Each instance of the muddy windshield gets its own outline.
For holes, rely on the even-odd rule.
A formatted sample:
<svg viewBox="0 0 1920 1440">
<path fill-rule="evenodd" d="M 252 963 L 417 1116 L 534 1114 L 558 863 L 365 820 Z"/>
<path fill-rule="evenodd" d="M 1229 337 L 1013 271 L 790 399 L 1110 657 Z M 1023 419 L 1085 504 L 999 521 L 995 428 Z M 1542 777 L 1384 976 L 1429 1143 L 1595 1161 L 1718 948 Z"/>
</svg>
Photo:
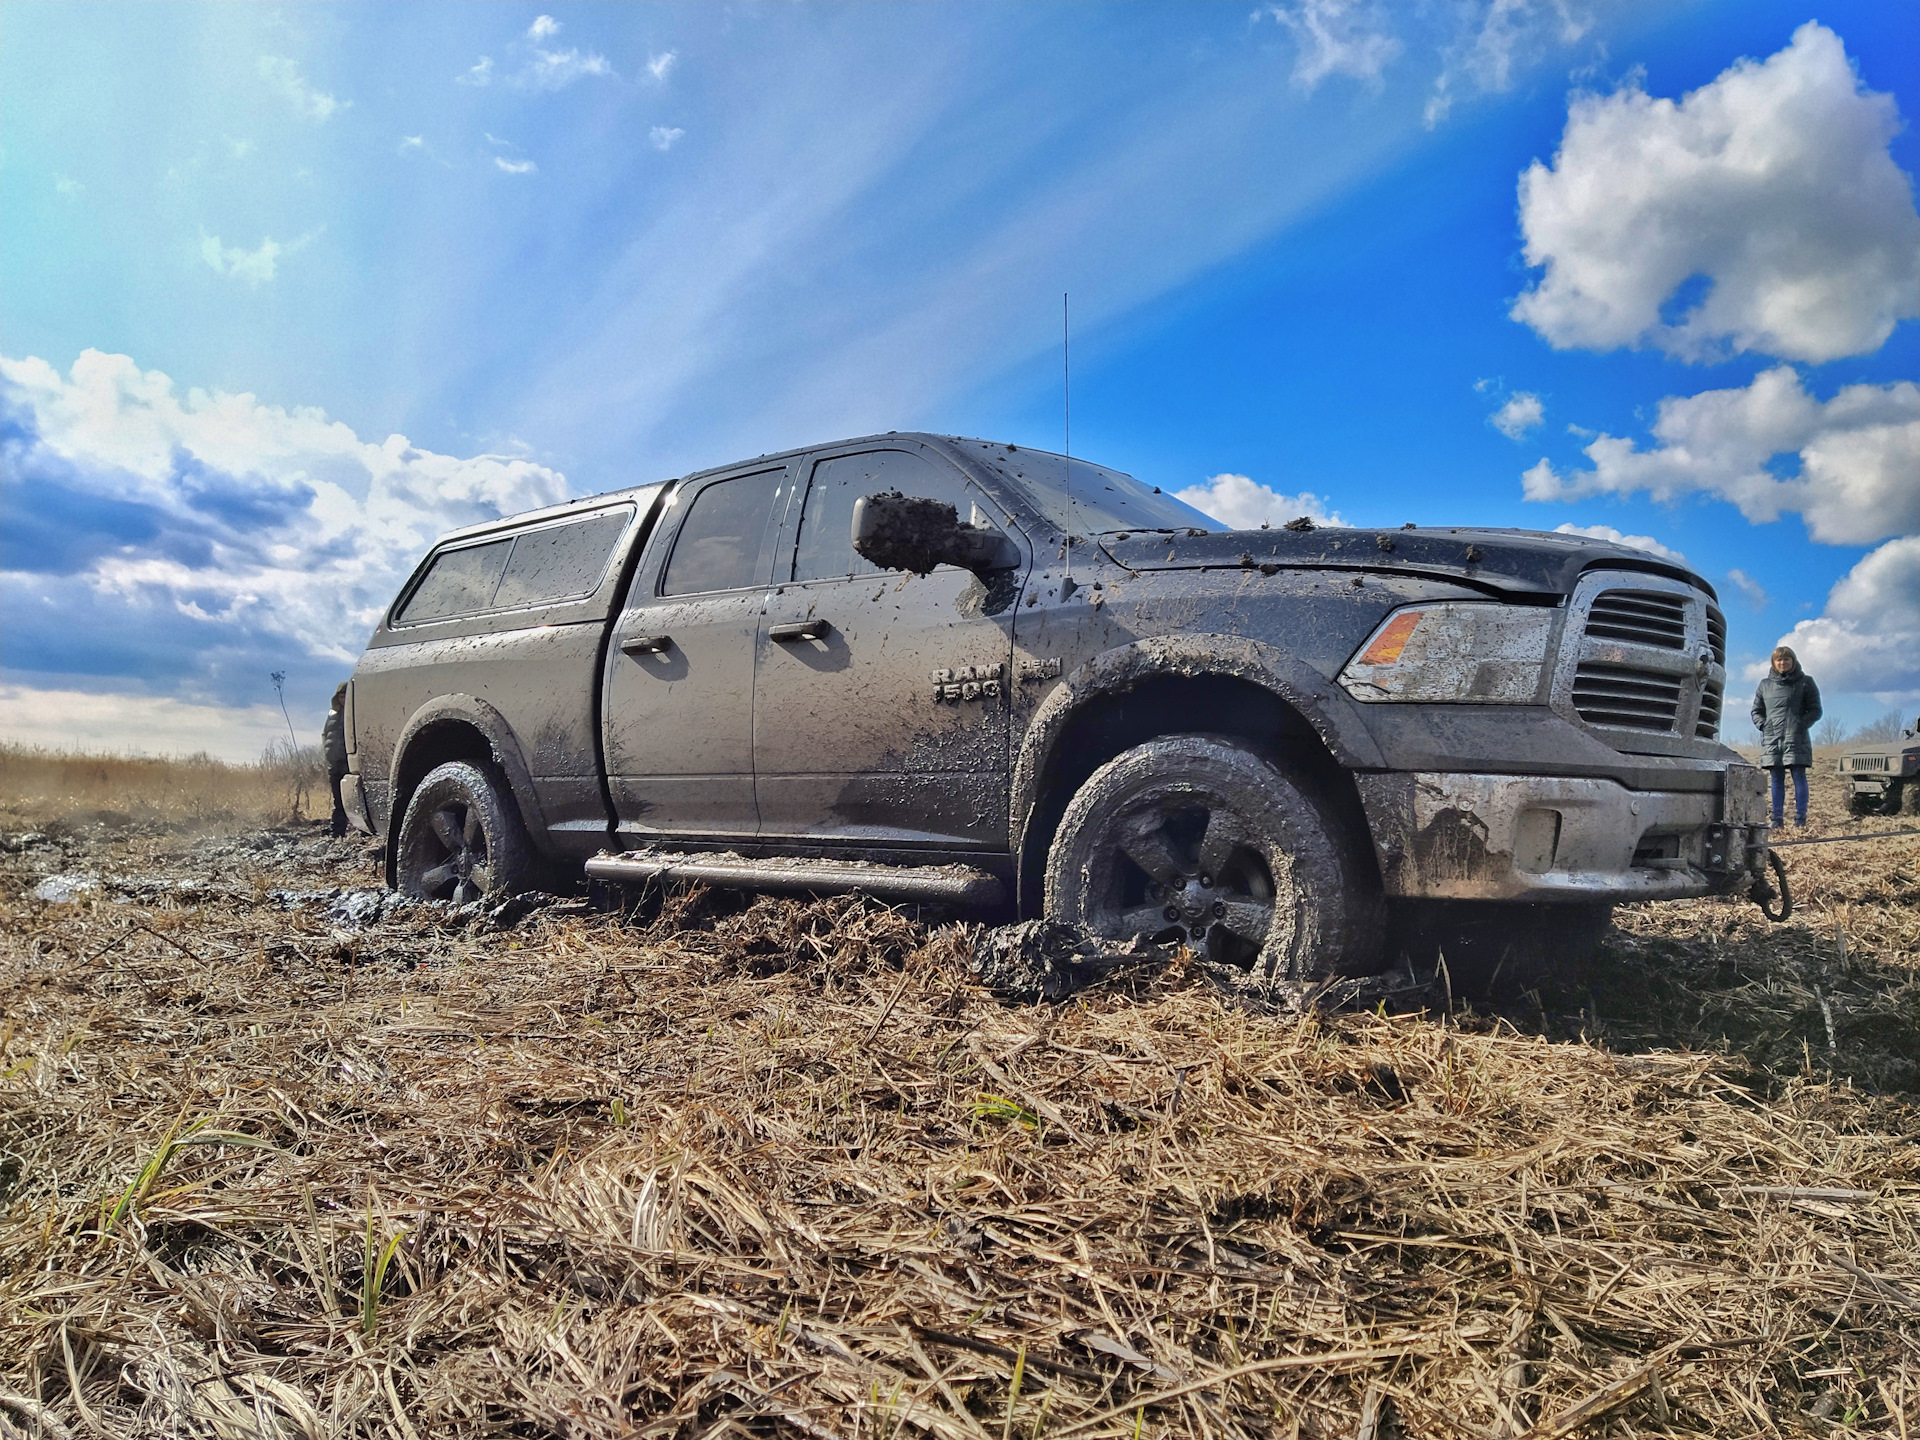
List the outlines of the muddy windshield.
<svg viewBox="0 0 1920 1440">
<path fill-rule="evenodd" d="M 987 458 L 1008 476 L 1044 519 L 1057 530 L 1083 536 L 1142 530 L 1219 530 L 1219 523 L 1191 506 L 1123 473 L 1077 459 L 1070 462 L 1053 453 L 993 446 Z"/>
</svg>

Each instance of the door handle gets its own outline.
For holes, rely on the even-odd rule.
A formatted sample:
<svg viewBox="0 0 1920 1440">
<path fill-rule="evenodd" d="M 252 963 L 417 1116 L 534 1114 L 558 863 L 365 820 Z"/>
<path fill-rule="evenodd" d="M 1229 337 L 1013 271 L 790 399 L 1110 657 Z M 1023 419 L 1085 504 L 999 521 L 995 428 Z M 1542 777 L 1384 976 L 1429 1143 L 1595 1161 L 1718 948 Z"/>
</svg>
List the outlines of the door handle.
<svg viewBox="0 0 1920 1440">
<path fill-rule="evenodd" d="M 672 644 L 671 637 L 666 635 L 637 635 L 625 638 L 620 643 L 620 647 L 623 652 L 630 655 L 645 654 L 661 654 L 670 649 Z"/>
<path fill-rule="evenodd" d="M 778 642 L 808 641 L 824 639 L 831 630 L 829 623 L 820 617 L 808 621 L 778 624 L 770 627 L 768 632 L 771 639 Z"/>
</svg>

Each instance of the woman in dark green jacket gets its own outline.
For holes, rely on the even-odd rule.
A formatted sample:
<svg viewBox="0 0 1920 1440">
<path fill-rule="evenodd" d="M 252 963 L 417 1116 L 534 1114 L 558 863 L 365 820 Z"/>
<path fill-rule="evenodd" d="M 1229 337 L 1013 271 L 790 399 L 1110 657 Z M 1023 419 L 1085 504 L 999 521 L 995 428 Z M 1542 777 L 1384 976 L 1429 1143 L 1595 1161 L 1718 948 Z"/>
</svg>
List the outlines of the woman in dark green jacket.
<svg viewBox="0 0 1920 1440">
<path fill-rule="evenodd" d="M 1793 774 L 1797 828 L 1805 826 L 1808 798 L 1806 771 L 1812 759 L 1811 728 L 1822 716 L 1822 706 L 1817 685 L 1800 667 L 1793 649 L 1781 645 L 1772 652 L 1770 673 L 1761 680 L 1751 710 L 1752 721 L 1762 738 L 1760 764 L 1772 772 L 1772 825 L 1778 829 L 1783 821 L 1786 770 Z"/>
</svg>

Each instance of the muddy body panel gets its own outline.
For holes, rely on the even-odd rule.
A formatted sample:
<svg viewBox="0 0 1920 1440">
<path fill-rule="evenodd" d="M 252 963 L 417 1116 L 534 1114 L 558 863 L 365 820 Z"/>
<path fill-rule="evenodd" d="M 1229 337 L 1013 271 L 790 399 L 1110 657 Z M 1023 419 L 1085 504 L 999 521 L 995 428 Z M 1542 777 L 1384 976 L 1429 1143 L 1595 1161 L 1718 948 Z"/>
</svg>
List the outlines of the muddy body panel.
<svg viewBox="0 0 1920 1440">
<path fill-rule="evenodd" d="M 920 573 L 881 570 L 851 550 L 849 538 L 855 502 L 867 494 L 899 491 L 939 501 L 1008 535 L 1018 534 L 997 499 L 932 448 L 898 440 L 882 446 L 830 447 L 806 457 L 789 500 L 755 648 L 753 724 L 755 787 L 763 842 L 992 852 L 1005 849 L 1013 625 L 1027 567 L 1024 544 L 1015 542 L 1019 562 L 985 580 L 951 564 Z"/>
</svg>

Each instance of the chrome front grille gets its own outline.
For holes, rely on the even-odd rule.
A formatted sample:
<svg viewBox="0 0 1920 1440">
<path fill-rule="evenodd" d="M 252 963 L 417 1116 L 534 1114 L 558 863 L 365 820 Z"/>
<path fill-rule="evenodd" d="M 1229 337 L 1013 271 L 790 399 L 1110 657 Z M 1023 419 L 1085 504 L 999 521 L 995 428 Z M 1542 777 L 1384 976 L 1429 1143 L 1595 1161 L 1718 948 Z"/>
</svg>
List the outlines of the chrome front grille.
<svg viewBox="0 0 1920 1440">
<path fill-rule="evenodd" d="M 1726 619 L 1699 589 L 1683 581 L 1645 573 L 1602 570 L 1584 575 L 1569 600 L 1566 628 L 1553 689 L 1553 705 L 1568 718 L 1605 733 L 1612 732 L 1621 749 L 1681 754 L 1697 743 L 1716 740 L 1725 706 Z"/>
<path fill-rule="evenodd" d="M 1588 635 L 1675 650 L 1685 649 L 1687 636 L 1687 602 L 1685 597 L 1656 591 L 1609 589 L 1594 598 L 1586 629 Z"/>
<path fill-rule="evenodd" d="M 1657 672 L 1619 665 L 1584 663 L 1576 668 L 1572 694 L 1575 711 L 1590 724 L 1671 734 L 1675 727 L 1683 695 L 1680 679 Z"/>
<path fill-rule="evenodd" d="M 1697 739 L 1717 740 L 1723 709 L 1723 681 L 1710 678 L 1703 685 L 1695 731 Z M 1726 623 L 1722 612 L 1711 603 L 1705 606 L 1705 627 L 1713 664 L 1724 670 L 1726 655 Z"/>
<path fill-rule="evenodd" d="M 1697 738 L 1711 740 L 1717 738 L 1723 704 L 1723 688 L 1720 683 L 1710 681 L 1703 687 L 1695 731 Z"/>
</svg>

